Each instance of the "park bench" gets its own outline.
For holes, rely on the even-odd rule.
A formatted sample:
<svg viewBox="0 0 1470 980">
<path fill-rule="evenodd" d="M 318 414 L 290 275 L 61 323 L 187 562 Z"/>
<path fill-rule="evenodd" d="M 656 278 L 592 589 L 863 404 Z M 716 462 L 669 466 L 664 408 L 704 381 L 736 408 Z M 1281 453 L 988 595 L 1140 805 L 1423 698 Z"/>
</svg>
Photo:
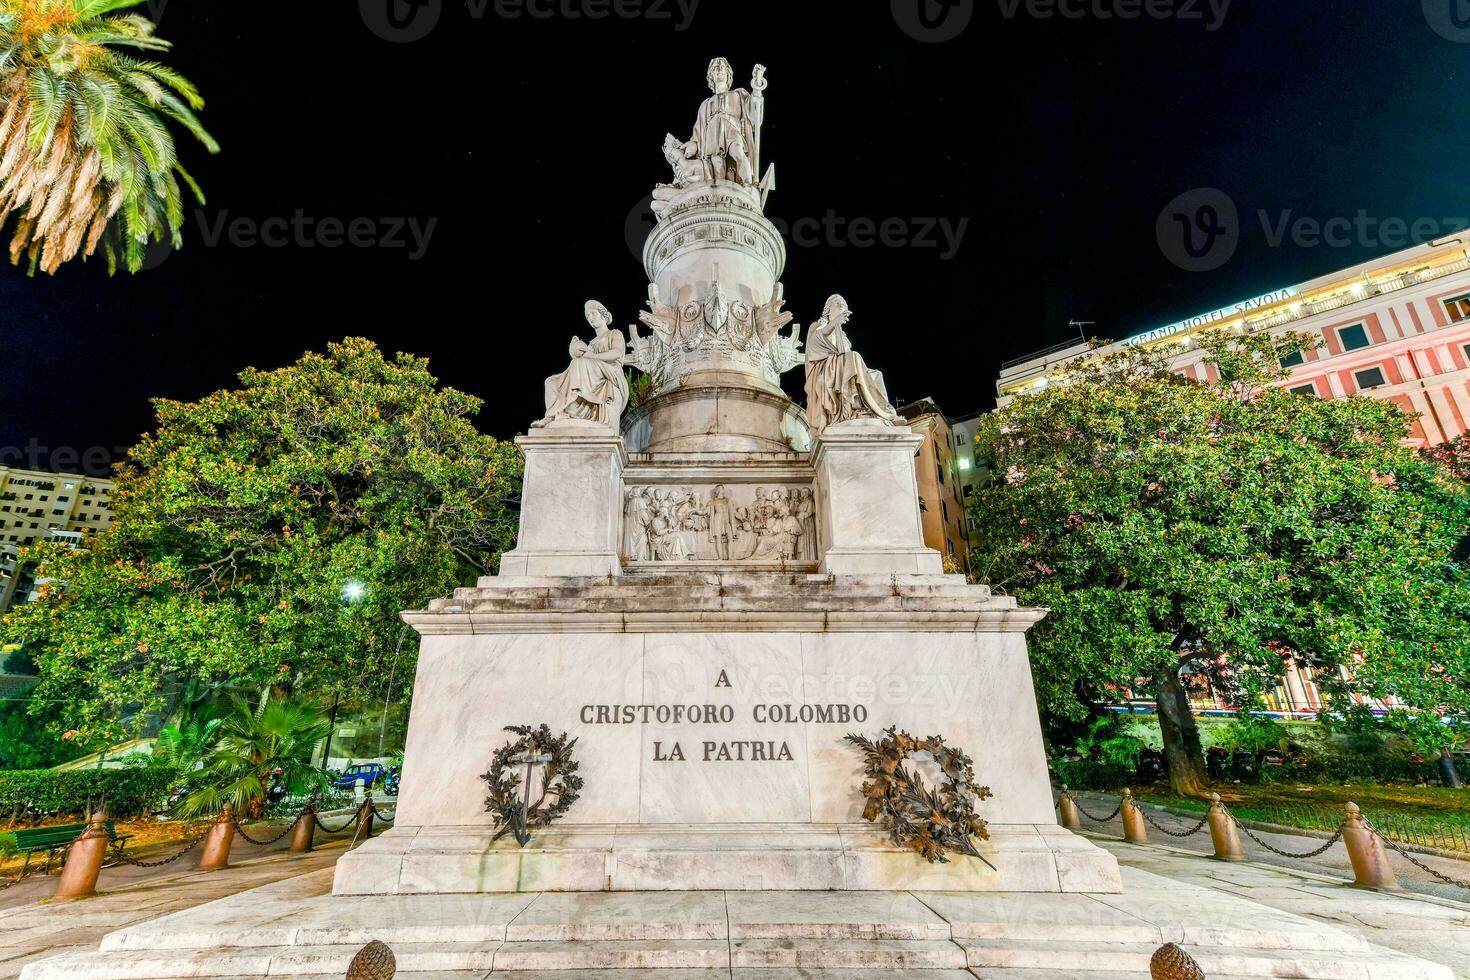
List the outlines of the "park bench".
<svg viewBox="0 0 1470 980">
<path fill-rule="evenodd" d="M 47 856 L 46 867 L 48 871 L 56 854 L 69 848 L 87 828 L 87 823 L 11 831 L 17 852 L 26 855 L 22 874 L 26 873 L 33 855 L 44 852 Z M 104 825 L 110 839 L 121 850 L 132 835 L 118 835 L 113 821 L 107 820 Z"/>
</svg>

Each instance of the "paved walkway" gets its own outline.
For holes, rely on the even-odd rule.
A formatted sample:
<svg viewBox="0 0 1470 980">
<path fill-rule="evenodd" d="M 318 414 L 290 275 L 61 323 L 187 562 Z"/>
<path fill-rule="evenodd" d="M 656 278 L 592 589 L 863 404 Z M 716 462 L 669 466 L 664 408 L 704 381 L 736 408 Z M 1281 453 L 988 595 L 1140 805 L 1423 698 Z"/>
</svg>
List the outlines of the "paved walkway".
<svg viewBox="0 0 1470 980">
<path fill-rule="evenodd" d="M 1242 832 L 1241 839 L 1244 853 L 1248 859 L 1270 865 L 1326 875 L 1342 880 L 1353 880 L 1353 874 L 1345 846 L 1338 842 L 1321 855 L 1306 859 L 1289 858 L 1269 851 Z M 1187 838 L 1174 838 L 1159 830 L 1159 825 L 1175 833 L 1182 833 L 1196 826 L 1201 815 L 1185 816 L 1153 808 L 1144 800 L 1150 841 L 1205 855 L 1213 854 L 1213 845 L 1207 828 Z M 1414 865 L 1390 848 L 1388 852 L 1391 866 L 1405 890 L 1461 902 L 1470 902 L 1470 890 L 1441 882 Z M 1121 818 L 1115 817 L 1105 823 L 1091 819 L 1086 812 L 1102 815 L 1111 812 L 1120 800 L 1116 795 L 1077 793 L 1083 811 L 1084 830 L 1114 837 L 1122 837 Z M 1325 844 L 1325 838 L 1252 830 L 1256 837 L 1287 853 L 1306 853 Z M 1415 853 L 1415 859 L 1444 875 L 1462 881 L 1470 881 L 1470 861 Z"/>
<path fill-rule="evenodd" d="M 1133 868 L 1240 896 L 1254 902 L 1358 932 L 1371 943 L 1450 966 L 1460 978 L 1470 978 L 1470 904 L 1420 894 L 1392 895 L 1360 890 L 1346 885 L 1338 877 L 1250 862 L 1224 863 L 1187 851 L 1161 845 L 1140 846 L 1097 835 L 1088 835 L 1116 855 L 1124 868 Z"/>
<path fill-rule="evenodd" d="M 55 876 L 29 880 L 0 895 L 10 905 L 0 912 L 0 978 L 17 978 L 26 963 L 72 949 L 95 949 L 103 936 L 118 929 L 295 876 L 333 866 L 348 846 L 347 840 L 321 844 L 312 854 L 294 856 L 284 852 L 286 841 L 270 849 L 253 848 L 237 838 L 232 853 L 232 867 L 214 873 L 195 870 L 198 852 L 165 869 L 116 868 L 104 870 L 97 897 L 73 902 L 37 901 L 54 893 L 58 880 Z M 30 899 L 19 893 L 30 891 Z"/>
</svg>

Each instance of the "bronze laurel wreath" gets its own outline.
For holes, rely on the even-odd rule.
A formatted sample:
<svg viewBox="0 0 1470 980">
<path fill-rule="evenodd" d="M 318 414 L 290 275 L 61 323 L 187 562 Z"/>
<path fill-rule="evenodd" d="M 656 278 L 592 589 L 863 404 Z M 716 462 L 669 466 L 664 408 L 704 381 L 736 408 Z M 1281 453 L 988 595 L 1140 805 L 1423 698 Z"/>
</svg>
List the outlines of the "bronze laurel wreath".
<svg viewBox="0 0 1470 980">
<path fill-rule="evenodd" d="M 989 839 L 987 824 L 976 815 L 973 804 L 992 795 L 988 787 L 975 787 L 972 761 L 963 751 L 946 745 L 940 736 L 918 739 L 891 726 L 876 744 L 860 735 L 847 735 L 845 740 L 862 751 L 866 761 L 866 781 L 861 788 L 866 801 L 863 817 L 888 831 L 895 844 L 913 849 L 930 862 L 948 863 L 947 850 L 980 858 L 971 836 Z M 944 781 L 932 790 L 904 764 L 916 753 L 929 753 L 943 774 Z"/>
<path fill-rule="evenodd" d="M 490 785 L 485 810 L 493 814 L 499 829 L 494 839 L 513 833 L 522 847 L 528 842 L 530 829 L 544 827 L 561 818 L 578 798 L 584 780 L 576 774 L 580 764 L 571 757 L 577 741 L 564 732 L 560 737 L 553 736 L 548 726 L 543 724 L 536 728 L 525 726 L 508 726 L 505 730 L 521 737 L 495 751 L 489 770 L 481 776 Z M 529 791 L 522 792 L 522 775 L 517 770 L 531 757 L 542 757 L 540 796 L 533 803 L 529 801 Z"/>
</svg>

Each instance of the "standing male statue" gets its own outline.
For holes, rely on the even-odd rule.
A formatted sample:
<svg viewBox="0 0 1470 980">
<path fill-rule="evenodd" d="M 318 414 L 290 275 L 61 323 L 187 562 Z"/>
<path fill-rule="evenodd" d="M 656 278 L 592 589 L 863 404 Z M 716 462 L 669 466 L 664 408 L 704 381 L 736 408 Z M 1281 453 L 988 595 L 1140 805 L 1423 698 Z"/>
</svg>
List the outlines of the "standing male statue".
<svg viewBox="0 0 1470 980">
<path fill-rule="evenodd" d="M 706 78 L 713 95 L 701 105 L 692 138 L 684 145 L 685 157 L 703 161 L 709 179 L 714 181 L 733 180 L 747 186 L 755 185 L 759 171 L 759 132 L 764 116 L 765 67 L 756 65 L 751 92 L 734 88 L 734 71 L 725 58 L 717 58 L 710 65 Z"/>
<path fill-rule="evenodd" d="M 806 358 L 806 386 L 808 423 L 813 434 L 819 434 L 830 425 L 858 418 L 874 418 L 891 426 L 901 423 L 902 419 L 890 404 L 882 374 L 867 367 L 861 355 L 855 352 L 843 328 L 851 316 L 850 307 L 841 295 L 833 295 L 826 304 L 822 318 L 809 330 Z"/>
</svg>

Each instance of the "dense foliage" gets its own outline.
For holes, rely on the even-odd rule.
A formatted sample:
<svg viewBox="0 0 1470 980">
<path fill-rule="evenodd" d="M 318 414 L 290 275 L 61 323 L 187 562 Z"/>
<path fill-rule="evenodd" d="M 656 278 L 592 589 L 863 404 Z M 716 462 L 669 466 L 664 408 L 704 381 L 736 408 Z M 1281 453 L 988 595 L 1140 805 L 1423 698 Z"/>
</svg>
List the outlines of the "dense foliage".
<svg viewBox="0 0 1470 980">
<path fill-rule="evenodd" d="M 186 818 L 217 814 L 227 805 L 240 815 L 259 816 L 264 809 L 267 793 L 274 779 L 293 797 L 327 790 L 326 772 L 309 763 L 315 746 L 325 738 L 330 728 L 327 716 L 311 703 L 280 699 L 266 699 L 258 708 L 236 698 L 216 729 L 208 729 L 211 740 L 199 756 L 203 768 L 188 775 L 191 790 L 180 803 L 179 814 Z"/>
<path fill-rule="evenodd" d="M 412 680 L 418 638 L 397 616 L 487 571 L 513 538 L 522 462 L 517 449 L 477 432 L 470 420 L 480 403 L 465 394 L 439 386 L 424 360 L 401 354 L 388 361 L 369 340 L 350 339 L 278 371 L 245 370 L 238 389 L 218 392 L 192 404 L 158 401 L 158 431 L 143 438 L 118 476 L 114 524 L 83 552 L 41 547 L 28 554 L 46 584 L 39 599 L 0 619 L 0 636 L 24 641 L 42 671 L 37 696 L 67 702 L 66 726 L 93 743 L 121 737 L 164 709 L 165 681 L 234 683 L 291 690 L 328 704 L 333 697 L 402 701 Z"/>
<path fill-rule="evenodd" d="M 1204 675 L 1232 689 L 1246 706 L 1275 684 L 1292 660 L 1313 670 L 1327 699 L 1345 709 L 1354 691 L 1427 709 L 1470 709 L 1470 583 L 1453 555 L 1470 522 L 1470 498 L 1465 487 L 1403 445 L 1411 418 L 1389 403 L 1362 398 L 1328 401 L 1271 388 L 1277 357 L 1307 343 L 1306 338 L 1213 337 L 1204 342 L 1223 380 L 1202 384 L 1167 371 L 1168 355 L 1134 349 L 1096 362 L 1065 383 L 1020 398 L 982 421 L 977 452 L 1001 478 L 975 494 L 974 515 L 983 540 L 976 550 L 976 577 L 1053 612 L 1032 634 L 1039 693 L 1047 710 L 1081 718 L 1092 704 L 1152 686 L 1175 789 L 1193 793 L 1202 787 L 1203 759 L 1186 695 L 1190 674 Z"/>
<path fill-rule="evenodd" d="M 169 766 L 139 765 L 110 769 L 48 770 L 12 770 L 0 772 L 0 814 L 7 814 L 13 819 L 24 819 L 28 817 L 81 814 L 104 799 L 108 815 L 116 819 L 128 819 L 161 809 L 179 774 Z"/>
<path fill-rule="evenodd" d="M 10 259 L 50 273 L 79 254 L 87 258 L 101 245 L 112 269 L 119 264 L 138 272 L 150 241 L 167 241 L 180 246 L 185 204 L 181 180 L 202 204 L 203 194 L 179 162 L 171 125 L 190 133 L 212 153 L 220 149 L 194 113 L 205 104 L 192 83 L 150 56 L 169 50 L 169 43 L 155 36 L 153 22 L 140 15 L 121 12 L 145 0 L 0 0 L 0 227 L 15 216 Z"/>
</svg>

